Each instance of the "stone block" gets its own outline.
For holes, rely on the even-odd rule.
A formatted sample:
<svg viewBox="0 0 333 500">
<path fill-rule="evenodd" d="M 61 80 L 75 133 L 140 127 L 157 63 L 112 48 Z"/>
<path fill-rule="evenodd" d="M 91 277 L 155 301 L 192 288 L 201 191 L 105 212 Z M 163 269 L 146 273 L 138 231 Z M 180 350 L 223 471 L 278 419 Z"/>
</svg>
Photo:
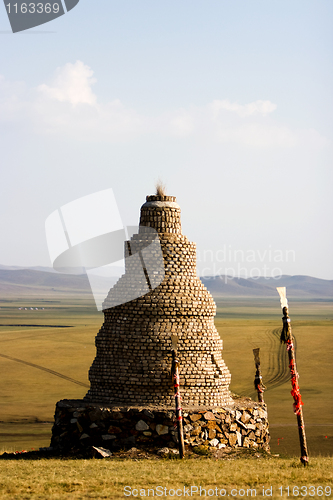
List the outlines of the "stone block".
<svg viewBox="0 0 333 500">
<path fill-rule="evenodd" d="M 169 429 L 168 426 L 163 425 L 159 424 L 157 424 L 156 427 L 156 431 L 158 435 L 162 435 L 167 434 L 169 433 Z"/>
<path fill-rule="evenodd" d="M 139 420 L 135 426 L 135 429 L 138 431 L 147 431 L 149 429 L 149 425 L 144 421 L 143 420 Z"/>
<path fill-rule="evenodd" d="M 235 447 L 235 446 L 237 442 L 237 438 L 236 433 L 230 433 L 229 436 L 229 443 L 231 447 Z"/>
<path fill-rule="evenodd" d="M 208 434 L 208 438 L 211 439 L 215 438 L 216 436 L 216 430 L 214 429 L 209 429 Z"/>
<path fill-rule="evenodd" d="M 207 412 L 203 415 L 205 420 L 210 421 L 215 421 L 216 419 L 215 420 L 215 415 L 211 412 Z"/>
</svg>

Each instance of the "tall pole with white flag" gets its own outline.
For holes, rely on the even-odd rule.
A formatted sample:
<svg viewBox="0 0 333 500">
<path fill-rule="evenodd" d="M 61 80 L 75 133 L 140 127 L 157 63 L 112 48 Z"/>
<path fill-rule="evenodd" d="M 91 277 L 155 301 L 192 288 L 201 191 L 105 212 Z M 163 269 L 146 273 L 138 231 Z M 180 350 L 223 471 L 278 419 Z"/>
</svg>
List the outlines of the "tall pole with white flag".
<svg viewBox="0 0 333 500">
<path fill-rule="evenodd" d="M 283 314 L 283 328 L 281 334 L 281 341 L 286 344 L 289 361 L 289 365 L 291 376 L 292 389 L 291 393 L 294 399 L 294 412 L 297 417 L 299 435 L 301 451 L 301 457 L 300 459 L 304 466 L 308 465 L 308 454 L 302 406 L 303 406 L 298 381 L 298 377 L 299 377 L 296 366 L 296 362 L 294 346 L 294 341 L 292 333 L 290 319 L 288 313 L 288 302 L 286 296 L 286 287 L 277 287 L 277 290 L 280 296 L 281 306 Z"/>
</svg>

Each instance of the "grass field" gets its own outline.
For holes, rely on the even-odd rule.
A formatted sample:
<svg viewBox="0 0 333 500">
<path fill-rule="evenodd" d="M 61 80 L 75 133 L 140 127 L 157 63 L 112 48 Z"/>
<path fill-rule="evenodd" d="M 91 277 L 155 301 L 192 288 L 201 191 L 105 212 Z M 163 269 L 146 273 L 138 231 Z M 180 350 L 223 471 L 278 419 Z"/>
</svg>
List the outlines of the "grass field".
<svg viewBox="0 0 333 500">
<path fill-rule="evenodd" d="M 281 348 L 287 361 L 284 345 L 280 347 L 279 337 L 282 324 L 280 310 L 273 299 L 240 299 L 235 302 L 233 298 L 218 302 L 218 314 L 215 322 L 224 342 L 223 356 L 232 374 L 231 390 L 238 394 L 256 397 L 253 389 L 254 365 L 252 349 L 259 346 L 263 379 L 267 383 L 267 390 L 263 395 L 268 406 L 271 440 L 271 452 L 289 456 L 299 454 L 298 432 L 295 415 L 293 414 L 290 382 L 287 371 L 287 381 L 281 385 L 268 384 L 272 372 L 278 368 L 278 352 Z M 333 316 L 331 301 L 300 301 L 289 304 L 292 323 L 292 329 L 297 341 L 297 367 L 300 375 L 299 382 L 304 405 L 303 409 L 306 427 L 306 432 L 310 455 L 333 455 L 333 426 L 332 415 L 333 411 L 332 368 L 333 344 Z"/>
<path fill-rule="evenodd" d="M 9 300 L 0 302 L 0 325 L 43 325 L 39 327 L 17 326 L 0 326 L 0 357 L 2 380 L 0 391 L 0 427 L 1 447 L 9 449 L 36 448 L 49 445 L 55 403 L 61 398 L 82 398 L 88 390 L 88 370 L 95 355 L 94 339 L 103 321 L 103 313 L 98 313 L 91 298 L 84 295 L 65 297 L 55 294 L 53 297 Z M 37 366 L 32 366 L 25 364 L 27 362 Z"/>
<path fill-rule="evenodd" d="M 158 496 L 167 499 L 176 498 L 191 498 L 195 500 L 209 497 L 217 499 L 251 497 L 261 498 L 286 499 L 291 497 L 332 498 L 333 458 L 314 458 L 307 469 L 301 466 L 297 460 L 276 458 L 262 459 L 253 457 L 234 460 L 214 460 L 206 458 L 175 460 L 119 460 L 115 459 L 95 460 L 74 460 L 2 461 L 0 472 L 0 498 L 14 500 L 37 499 L 41 500 L 82 499 L 111 499 Z"/>
<path fill-rule="evenodd" d="M 54 292 L 51 296 L 23 298 L 9 298 L 0 302 L 0 356 L 2 380 L 0 388 L 0 437 L 2 450 L 18 450 L 36 448 L 49 445 L 55 402 L 65 398 L 82 398 L 88 390 L 88 370 L 95 356 L 94 339 L 103 321 L 103 313 L 97 312 L 91 298 L 84 294 L 68 296 Z M 333 434 L 332 417 L 333 408 L 332 369 L 333 346 L 332 339 L 333 320 L 332 301 L 306 301 L 290 302 L 290 309 L 293 331 L 297 339 L 297 360 L 309 449 L 311 456 L 332 455 Z M 278 299 L 223 298 L 217 301 L 218 309 L 216 325 L 224 342 L 223 356 L 232 374 L 231 390 L 238 394 L 256 397 L 253 391 L 254 365 L 252 349 L 260 346 L 263 377 L 267 381 L 277 371 L 279 346 L 278 333 L 281 328 L 281 313 Z M 292 398 L 290 394 L 290 382 L 269 386 L 265 394 L 269 415 L 272 453 L 278 453 L 283 456 L 299 456 L 299 450 L 296 418 L 292 410 Z"/>
</svg>

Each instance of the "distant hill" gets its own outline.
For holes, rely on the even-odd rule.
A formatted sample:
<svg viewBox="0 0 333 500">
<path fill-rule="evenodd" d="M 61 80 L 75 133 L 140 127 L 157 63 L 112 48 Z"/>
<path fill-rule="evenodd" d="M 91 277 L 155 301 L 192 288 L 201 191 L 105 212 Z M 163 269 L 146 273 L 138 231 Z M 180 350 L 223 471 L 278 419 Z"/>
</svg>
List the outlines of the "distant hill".
<svg viewBox="0 0 333 500">
<path fill-rule="evenodd" d="M 89 281 L 86 275 L 70 275 L 47 272 L 28 269 L 20 269 L 14 270 L 0 269 L 0 293 L 2 297 L 5 294 L 13 294 L 24 295 L 34 293 L 32 294 L 54 291 L 74 293 L 89 293 L 90 291 Z"/>
<path fill-rule="evenodd" d="M 7 266 L 0 264 L 0 270 L 37 270 L 41 271 L 48 272 L 56 273 L 57 271 L 50 267 L 43 266 L 21 267 L 23 266 Z"/>
<path fill-rule="evenodd" d="M 91 294 L 91 290 L 88 278 L 86 274 L 78 275 L 63 274 L 49 271 L 48 272 L 31 269 L 6 269 L 1 265 L 0 272 L 0 298 L 4 298 L 7 295 L 16 295 L 18 296 L 30 294 L 39 294 L 56 292 L 74 294 Z M 105 285 L 105 280 L 101 277 L 95 277 L 95 285 L 100 283 L 102 289 Z M 114 277 L 114 282 L 117 280 Z"/>
<path fill-rule="evenodd" d="M 287 286 L 288 297 L 296 297 L 329 298 L 333 297 L 333 280 L 326 280 L 305 276 L 282 276 L 278 278 L 234 278 L 223 276 L 202 277 L 201 280 L 214 297 L 229 296 L 276 297 L 276 286 Z M 51 292 L 74 293 L 91 293 L 89 282 L 86 275 L 71 275 L 54 272 L 52 268 L 43 268 L 39 270 L 35 268 L 13 268 L 5 266 L 0 266 L 0 297 L 10 294 L 21 295 Z M 97 277 L 102 287 L 106 281 L 101 277 Z"/>
<path fill-rule="evenodd" d="M 234 278 L 223 275 L 219 276 L 200 278 L 204 284 L 213 296 L 259 296 L 276 297 L 276 287 L 287 286 L 288 297 L 297 297 L 328 298 L 333 297 L 333 280 L 326 280 L 305 276 L 295 276 L 283 275 L 277 278 L 251 278 L 247 279 L 243 278 Z"/>
</svg>

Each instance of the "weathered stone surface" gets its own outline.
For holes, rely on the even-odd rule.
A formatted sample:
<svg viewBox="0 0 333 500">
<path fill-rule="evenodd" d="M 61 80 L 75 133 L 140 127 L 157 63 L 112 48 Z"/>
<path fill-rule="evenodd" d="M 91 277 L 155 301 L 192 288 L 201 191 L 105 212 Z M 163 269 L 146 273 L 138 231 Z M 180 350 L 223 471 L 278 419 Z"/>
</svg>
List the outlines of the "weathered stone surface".
<svg viewBox="0 0 333 500">
<path fill-rule="evenodd" d="M 111 415 L 112 420 L 120 420 L 124 418 L 124 415 L 119 411 L 113 411 L 112 410 Z"/>
<path fill-rule="evenodd" d="M 103 457 L 103 458 L 107 458 L 112 456 L 112 452 L 111 454 L 110 450 L 101 447 L 97 447 L 93 446 L 93 449 L 95 449 L 99 455 Z"/>
<path fill-rule="evenodd" d="M 216 430 L 214 429 L 209 429 L 208 434 L 208 438 L 211 439 L 215 438 L 216 434 Z"/>
<path fill-rule="evenodd" d="M 173 196 L 148 196 L 147 201 L 141 208 L 139 232 L 125 244 L 125 273 L 110 291 L 104 303 L 104 323 L 96 338 L 96 356 L 89 372 L 90 388 L 84 401 L 110 406 L 119 405 L 143 406 L 154 405 L 174 406 L 174 393 L 170 378 L 171 356 L 171 333 L 178 335 L 178 355 L 180 363 L 180 387 L 183 407 L 219 407 L 232 403 L 229 389 L 230 373 L 222 358 L 222 341 L 214 325 L 216 306 L 210 294 L 196 275 L 196 255 L 195 244 L 190 242 L 181 232 L 180 209 Z M 154 228 L 158 233 L 160 249 L 164 266 L 164 280 L 154 288 L 148 287 L 139 256 L 143 254 L 149 242 L 147 227 Z M 134 300 L 126 299 L 128 290 L 135 286 L 142 289 L 142 295 Z M 124 296 L 124 303 L 118 302 Z M 156 259 L 153 249 L 152 258 Z"/>
<path fill-rule="evenodd" d="M 237 438 L 236 433 L 230 433 L 229 436 L 229 443 L 231 447 L 234 447 L 235 446 L 237 442 Z"/>
<path fill-rule="evenodd" d="M 263 419 L 267 418 L 267 411 L 265 409 L 261 408 L 259 408 L 258 411 L 258 416 L 261 418 L 265 418 Z"/>
<path fill-rule="evenodd" d="M 217 425 L 216 421 L 208 421 L 206 425 L 207 428 L 210 429 L 220 430 L 219 426 Z"/>
<path fill-rule="evenodd" d="M 245 437 L 244 438 L 243 443 L 243 447 L 248 448 L 250 447 L 250 440 L 247 436 Z"/>
<path fill-rule="evenodd" d="M 169 430 L 168 426 L 163 425 L 159 424 L 157 424 L 156 427 L 156 431 L 158 435 L 161 435 L 168 434 Z"/>
<path fill-rule="evenodd" d="M 100 419 L 101 415 L 101 411 L 99 409 L 95 409 L 97 410 L 92 411 L 89 413 L 89 417 L 92 423 Z M 79 416 L 79 413 L 74 411 L 73 416 Z"/>
<path fill-rule="evenodd" d="M 204 419 L 208 421 L 215 421 L 215 415 L 211 412 L 206 412 L 204 415 Z"/>
<path fill-rule="evenodd" d="M 201 414 L 192 414 L 194 415 L 190 415 L 190 420 L 193 422 L 200 420 L 202 416 Z"/>
<path fill-rule="evenodd" d="M 103 435 L 101 436 L 103 440 L 112 440 L 116 439 L 116 436 L 115 435 L 107 434 L 105 435 Z"/>
<path fill-rule="evenodd" d="M 135 426 L 135 429 L 138 431 L 145 431 L 149 429 L 149 425 L 144 421 L 143 420 L 139 420 Z"/>
<path fill-rule="evenodd" d="M 249 439 L 251 440 L 255 440 L 255 435 L 253 431 L 252 430 L 248 436 Z"/>
<path fill-rule="evenodd" d="M 240 419 L 244 424 L 247 424 L 251 418 L 251 415 L 245 411 L 243 411 L 243 413 Z"/>
<path fill-rule="evenodd" d="M 107 448 L 114 449 L 137 446 L 141 447 L 154 446 L 162 448 L 167 444 L 169 448 L 175 445 L 178 441 L 177 429 L 174 425 L 176 421 L 175 412 L 148 409 L 151 413 L 149 424 L 143 419 L 147 418 L 146 408 L 123 408 L 122 419 L 114 419 L 114 413 L 111 408 L 93 406 L 86 402 L 67 401 L 66 405 L 61 402 L 57 403 L 55 421 L 52 431 L 52 437 L 51 446 L 62 451 L 76 450 L 80 451 L 83 447 L 90 446 L 102 447 L 107 440 Z M 218 443 L 216 447 L 225 446 L 260 447 L 269 450 L 269 436 L 267 419 L 258 421 L 256 431 L 247 431 L 248 435 L 240 435 L 244 428 L 235 421 L 235 412 L 233 408 L 237 407 L 235 402 L 232 407 L 224 409 L 224 415 L 230 415 L 230 423 L 219 426 L 216 422 L 221 421 L 219 410 L 214 410 L 215 421 L 202 419 L 192 421 L 191 416 L 200 415 L 196 410 L 187 409 L 188 420 L 193 423 L 184 425 L 185 443 L 192 446 L 207 444 L 211 442 Z M 71 421 L 74 408 L 78 413 L 77 419 L 82 423 L 80 432 L 76 424 L 72 424 Z M 252 416 L 260 405 L 252 402 L 247 410 Z M 94 420 L 95 411 L 99 410 L 100 418 L 94 422 L 91 421 L 91 416 Z M 213 410 L 208 408 L 202 415 Z"/>
<path fill-rule="evenodd" d="M 157 454 L 162 455 L 167 455 L 171 452 L 170 451 L 168 447 L 164 447 L 160 449 L 157 452 Z"/>
<path fill-rule="evenodd" d="M 111 434 L 118 434 L 122 432 L 122 431 L 119 427 L 111 425 L 108 429 L 108 433 Z M 139 430 L 138 428 L 137 430 Z"/>
</svg>

